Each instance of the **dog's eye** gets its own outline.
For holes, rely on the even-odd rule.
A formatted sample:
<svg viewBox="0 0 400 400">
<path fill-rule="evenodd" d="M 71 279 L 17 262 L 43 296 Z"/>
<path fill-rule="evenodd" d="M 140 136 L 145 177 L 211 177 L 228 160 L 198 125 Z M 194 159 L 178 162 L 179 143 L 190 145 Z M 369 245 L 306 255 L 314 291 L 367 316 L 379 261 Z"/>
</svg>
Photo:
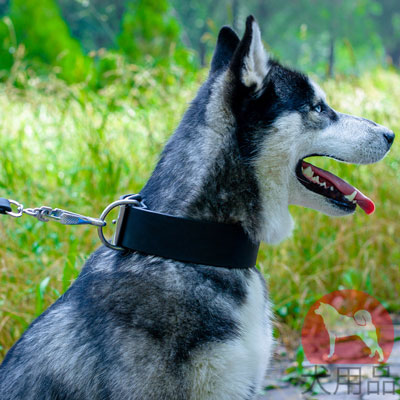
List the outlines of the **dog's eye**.
<svg viewBox="0 0 400 400">
<path fill-rule="evenodd" d="M 318 113 L 321 113 L 322 111 L 322 106 L 319 104 L 315 106 L 313 110 Z"/>
</svg>

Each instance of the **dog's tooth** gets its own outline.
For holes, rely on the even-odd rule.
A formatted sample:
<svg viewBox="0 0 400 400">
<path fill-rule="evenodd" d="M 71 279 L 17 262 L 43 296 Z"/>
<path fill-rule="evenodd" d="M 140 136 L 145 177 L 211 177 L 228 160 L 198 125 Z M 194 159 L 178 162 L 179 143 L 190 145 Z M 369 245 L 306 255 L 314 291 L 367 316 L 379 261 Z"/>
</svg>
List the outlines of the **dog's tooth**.
<svg viewBox="0 0 400 400">
<path fill-rule="evenodd" d="M 330 188 L 331 191 L 334 191 L 334 187 L 332 185 Z"/>
<path fill-rule="evenodd" d="M 317 174 L 314 179 L 314 182 L 318 183 L 319 184 L 320 184 L 319 177 Z"/>
<path fill-rule="evenodd" d="M 312 178 L 313 176 L 313 171 L 311 167 L 309 165 L 306 169 L 302 169 L 302 171 L 304 175 L 305 176 L 309 178 Z"/>
<path fill-rule="evenodd" d="M 354 191 L 352 194 L 343 196 L 348 200 L 348 201 L 353 202 L 353 201 L 355 198 L 357 194 L 357 191 Z"/>
<path fill-rule="evenodd" d="M 321 185 L 321 186 L 325 188 L 326 188 L 326 184 L 327 183 L 323 182 L 319 184 Z"/>
</svg>

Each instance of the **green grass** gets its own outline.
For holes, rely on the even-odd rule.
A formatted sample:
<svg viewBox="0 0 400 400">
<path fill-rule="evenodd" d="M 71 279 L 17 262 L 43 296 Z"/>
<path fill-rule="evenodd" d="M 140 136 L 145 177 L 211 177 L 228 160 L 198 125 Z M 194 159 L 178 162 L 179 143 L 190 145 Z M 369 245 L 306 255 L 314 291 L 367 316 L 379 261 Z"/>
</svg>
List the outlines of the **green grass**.
<svg viewBox="0 0 400 400">
<path fill-rule="evenodd" d="M 164 143 L 174 129 L 204 75 L 192 80 L 179 74 L 168 76 L 160 83 L 155 75 L 146 71 L 135 70 L 131 79 L 121 72 L 116 85 L 105 88 L 98 94 L 85 92 L 81 87 L 69 87 L 50 77 L 47 81 L 22 75 L 23 89 L 16 89 L 14 83 L 0 85 L 0 196 L 17 199 L 28 207 L 47 205 L 64 208 L 91 216 L 98 216 L 106 205 L 123 194 L 138 192 L 151 174 Z M 277 247 L 263 245 L 257 264 L 268 278 L 272 298 L 278 317 L 278 330 L 284 338 L 299 330 L 310 303 L 322 295 L 339 288 L 363 289 L 375 296 L 393 311 L 399 311 L 400 219 L 399 150 L 396 142 L 393 150 L 383 162 L 370 166 L 350 166 L 327 160 L 318 160 L 316 165 L 327 168 L 350 181 L 376 201 L 377 211 L 371 217 L 358 210 L 354 217 L 332 219 L 310 210 L 295 207 L 291 210 L 297 225 L 293 237 Z M 88 227 L 67 227 L 51 222 L 45 224 L 26 216 L 17 220 L 0 216 L 0 360 L 31 321 L 62 294 L 78 274 L 86 258 L 99 244 L 95 228 Z M 400 76 L 394 72 L 379 70 L 359 78 L 342 78 L 324 85 L 332 105 L 341 111 L 361 115 L 400 131 Z"/>
</svg>

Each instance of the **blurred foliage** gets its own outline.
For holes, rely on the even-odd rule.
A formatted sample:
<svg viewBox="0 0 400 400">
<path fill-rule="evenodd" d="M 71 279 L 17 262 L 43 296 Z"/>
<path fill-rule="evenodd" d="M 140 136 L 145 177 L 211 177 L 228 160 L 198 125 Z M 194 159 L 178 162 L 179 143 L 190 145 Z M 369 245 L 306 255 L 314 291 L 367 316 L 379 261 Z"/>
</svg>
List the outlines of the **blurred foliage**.
<svg viewBox="0 0 400 400">
<path fill-rule="evenodd" d="M 0 70 L 2 75 L 6 75 L 4 74 L 12 68 L 14 58 L 13 55 L 15 53 L 17 46 L 17 41 L 15 35 L 14 27 L 9 17 L 4 17 L 0 22 Z"/>
<path fill-rule="evenodd" d="M 34 63 L 39 62 L 43 65 L 51 66 L 58 75 L 70 83 L 83 81 L 88 79 L 92 68 L 92 60 L 82 52 L 79 42 L 71 37 L 67 26 L 65 22 L 61 17 L 59 8 L 55 0 L 42 0 L 38 2 L 35 0 L 11 0 L 9 8 L 9 14 L 15 33 L 16 45 L 22 44 L 26 50 L 26 57 Z"/>
<path fill-rule="evenodd" d="M 86 82 L 91 88 L 99 88 L 109 83 L 120 62 L 140 66 L 182 67 L 191 72 L 200 65 L 205 65 L 209 60 L 219 29 L 222 25 L 231 24 L 239 33 L 243 31 L 245 18 L 249 14 L 255 15 L 261 26 L 265 43 L 270 52 L 289 64 L 315 73 L 320 76 L 346 73 L 359 74 L 378 65 L 400 65 L 400 3 L 396 0 L 289 0 L 285 2 L 278 0 L 248 0 L 244 2 L 237 0 L 197 0 L 186 2 L 179 0 L 71 0 L 0 0 L 0 13 L 3 17 L 0 26 L 0 77 L 10 73 L 17 50 L 28 61 L 27 65 L 43 76 L 50 70 L 68 82 Z"/>
<path fill-rule="evenodd" d="M 374 19 L 375 15 L 380 12 L 380 5 L 374 0 L 311 0 L 293 2 L 290 7 L 282 7 L 278 1 L 271 1 L 265 2 L 271 6 L 275 3 L 276 10 L 269 13 L 277 14 L 279 22 L 275 24 L 265 23 L 264 37 L 272 49 L 277 49 L 279 55 L 284 59 L 295 65 L 300 65 L 304 68 L 320 74 L 333 75 L 334 70 L 356 73 L 376 64 L 377 59 L 383 61 L 383 49 Z"/>
<path fill-rule="evenodd" d="M 117 35 L 119 34 L 121 21 L 125 10 L 125 0 L 93 0 L 89 1 L 81 0 L 58 0 L 62 14 L 71 30 L 71 34 L 80 41 L 84 50 L 88 52 L 102 48 L 112 48 L 117 47 Z"/>
<path fill-rule="evenodd" d="M 137 64 L 145 64 L 167 66 L 171 64 L 177 64 L 190 68 L 191 64 L 190 59 L 190 53 L 180 43 L 180 27 L 176 19 L 171 14 L 169 5 L 167 0 L 128 0 L 126 6 L 126 10 L 122 22 L 121 32 L 118 38 L 119 47 L 123 54 L 127 56 L 129 60 Z"/>
<path fill-rule="evenodd" d="M 400 66 L 400 5 L 398 0 L 380 0 L 378 4 L 381 6 L 380 11 L 377 15 L 377 23 L 378 31 L 382 39 L 385 50 L 390 62 L 397 66 Z"/>
<path fill-rule="evenodd" d="M 336 72 L 358 74 L 378 64 L 388 64 L 400 65 L 400 3 L 396 0 L 291 0 L 283 2 L 279 0 L 249 0 L 243 3 L 236 0 L 223 0 L 217 3 L 211 0 L 204 0 L 200 2 L 182 2 L 178 0 L 171 0 L 185 32 L 183 39 L 189 38 L 188 43 L 198 51 L 201 60 L 205 62 L 204 54 L 209 54 L 214 45 L 217 31 L 221 25 L 229 23 L 239 31 L 243 30 L 246 15 L 253 14 L 259 21 L 265 42 L 269 50 L 289 64 L 323 75 L 332 75 Z"/>
</svg>

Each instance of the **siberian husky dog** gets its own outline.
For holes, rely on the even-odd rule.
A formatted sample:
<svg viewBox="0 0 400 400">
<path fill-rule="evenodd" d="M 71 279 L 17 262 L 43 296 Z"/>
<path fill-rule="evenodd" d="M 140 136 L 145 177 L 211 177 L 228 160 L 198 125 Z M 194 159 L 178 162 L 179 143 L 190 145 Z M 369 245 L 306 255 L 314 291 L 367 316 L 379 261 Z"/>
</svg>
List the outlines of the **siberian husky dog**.
<svg viewBox="0 0 400 400">
<path fill-rule="evenodd" d="M 256 268 L 232 269 L 192 264 L 133 252 L 120 252 L 102 247 L 89 258 L 79 277 L 63 296 L 34 322 L 7 354 L 0 368 L 0 400 L 25 399 L 212 400 L 248 400 L 256 398 L 272 352 L 271 312 L 264 280 Z M 343 216 L 353 213 L 358 205 L 368 213 L 373 212 L 373 203 L 359 191 L 339 178 L 304 161 L 310 155 L 326 156 L 348 163 L 366 164 L 381 161 L 391 146 L 395 135 L 390 130 L 369 120 L 340 113 L 328 106 L 324 92 L 307 76 L 283 66 L 269 57 L 263 46 L 258 25 L 250 15 L 242 40 L 227 26 L 220 31 L 208 78 L 199 91 L 167 145 L 155 170 L 141 194 L 150 210 L 200 220 L 240 225 L 254 241 L 279 242 L 291 233 L 293 223 L 287 207 L 291 204 L 305 206 L 332 216 Z"/>
</svg>

